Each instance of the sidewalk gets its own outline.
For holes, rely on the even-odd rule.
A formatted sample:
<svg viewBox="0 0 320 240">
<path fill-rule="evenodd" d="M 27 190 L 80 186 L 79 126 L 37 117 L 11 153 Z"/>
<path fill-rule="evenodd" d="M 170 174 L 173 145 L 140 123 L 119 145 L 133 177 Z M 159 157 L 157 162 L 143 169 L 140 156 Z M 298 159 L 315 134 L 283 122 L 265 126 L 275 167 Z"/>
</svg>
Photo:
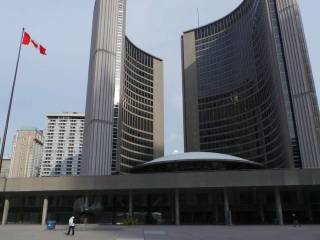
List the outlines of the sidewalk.
<svg viewBox="0 0 320 240">
<path fill-rule="evenodd" d="M 0 240 L 61 240 L 65 239 L 88 240 L 172 240 L 230 240 L 269 240 L 273 239 L 290 240 L 320 240 L 320 226 L 312 225 L 295 228 L 291 226 L 207 226 L 121 226 L 95 225 L 77 226 L 75 236 L 65 236 L 66 226 L 57 226 L 57 230 L 49 231 L 42 226 L 34 225 L 6 225 L 0 227 Z"/>
</svg>

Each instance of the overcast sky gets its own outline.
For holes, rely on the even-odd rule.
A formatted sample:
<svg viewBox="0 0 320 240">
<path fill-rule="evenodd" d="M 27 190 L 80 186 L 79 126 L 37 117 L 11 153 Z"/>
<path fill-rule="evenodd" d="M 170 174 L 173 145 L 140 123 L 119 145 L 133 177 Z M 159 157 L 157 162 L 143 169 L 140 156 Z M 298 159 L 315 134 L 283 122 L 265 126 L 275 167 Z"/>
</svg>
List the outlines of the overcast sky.
<svg viewBox="0 0 320 240">
<path fill-rule="evenodd" d="M 46 113 L 70 111 L 85 112 L 85 105 L 92 19 L 94 0 L 7 0 L 0 3 L 0 134 L 2 139 L 5 119 L 14 71 L 21 31 L 23 25 L 34 39 L 46 47 L 48 56 L 44 57 L 39 55 L 34 49 L 24 47 L 22 53 L 11 120 L 7 142 L 7 155 L 11 156 L 13 136 L 17 129 L 28 127 L 35 127 L 39 129 L 44 129 L 46 124 Z M 200 24 L 205 24 L 217 20 L 232 11 L 242 0 L 128 0 L 127 36 L 139 47 L 164 60 L 165 92 L 165 153 L 169 154 L 176 150 L 183 151 L 182 126 L 181 61 L 180 38 L 182 32 L 197 27 L 197 19 L 196 8 L 200 10 Z M 320 6 L 320 0 L 299 0 L 314 74 L 318 97 L 320 92 L 320 50 L 320 30 L 317 24 L 320 20 L 318 10 Z"/>
</svg>

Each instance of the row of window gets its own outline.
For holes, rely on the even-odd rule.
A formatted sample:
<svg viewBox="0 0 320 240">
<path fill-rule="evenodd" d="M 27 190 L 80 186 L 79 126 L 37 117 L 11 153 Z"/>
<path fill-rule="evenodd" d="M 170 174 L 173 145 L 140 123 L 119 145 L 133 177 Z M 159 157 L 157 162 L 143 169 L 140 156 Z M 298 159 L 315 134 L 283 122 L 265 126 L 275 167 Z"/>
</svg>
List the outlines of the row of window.
<svg viewBox="0 0 320 240">
<path fill-rule="evenodd" d="M 148 66 L 149 68 L 153 68 L 153 57 L 147 54 L 141 50 L 139 49 L 130 42 L 128 38 L 126 38 L 125 46 L 126 50 L 126 57 L 128 58 L 130 57 L 144 66 Z"/>
<path fill-rule="evenodd" d="M 237 9 L 226 17 L 209 25 L 203 27 L 196 30 L 195 31 L 196 40 L 200 40 L 204 38 L 206 38 L 220 32 L 224 31 L 229 28 L 233 25 L 238 23 L 240 21 L 238 20 L 243 20 L 243 16 L 248 13 L 250 9 L 254 9 L 254 6 L 251 4 L 256 2 L 254 1 L 244 1 L 238 9 Z"/>
</svg>

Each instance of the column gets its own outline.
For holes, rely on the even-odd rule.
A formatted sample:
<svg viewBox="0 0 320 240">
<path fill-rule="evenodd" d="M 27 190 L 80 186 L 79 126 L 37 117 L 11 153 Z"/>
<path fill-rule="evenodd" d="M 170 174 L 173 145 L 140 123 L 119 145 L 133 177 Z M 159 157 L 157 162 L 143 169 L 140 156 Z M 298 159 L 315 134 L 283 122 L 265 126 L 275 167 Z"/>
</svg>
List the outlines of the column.
<svg viewBox="0 0 320 240">
<path fill-rule="evenodd" d="M 87 193 L 85 196 L 84 206 L 85 210 L 86 211 L 89 207 L 89 197 Z"/>
<path fill-rule="evenodd" d="M 228 225 L 232 225 L 232 214 L 230 209 L 229 200 L 228 189 L 226 188 L 224 188 L 224 203 L 225 219 L 225 224 Z"/>
<path fill-rule="evenodd" d="M 179 191 L 177 188 L 175 191 L 175 223 L 176 225 L 180 225 L 180 204 L 179 195 Z"/>
<path fill-rule="evenodd" d="M 4 207 L 3 212 L 2 221 L 2 225 L 7 224 L 9 210 L 9 206 L 10 204 L 8 199 L 5 199 Z"/>
<path fill-rule="evenodd" d="M 275 190 L 275 196 L 276 210 L 278 223 L 279 225 L 283 225 L 283 217 L 282 206 L 280 192 L 278 187 L 276 187 Z"/>
<path fill-rule="evenodd" d="M 133 215 L 133 198 L 132 191 L 129 191 L 129 217 L 131 217 L 132 219 Z"/>
<path fill-rule="evenodd" d="M 49 198 L 45 197 L 43 203 L 42 218 L 41 225 L 45 225 L 47 220 L 48 208 L 48 199 Z"/>
<path fill-rule="evenodd" d="M 85 217 L 83 219 L 83 224 L 87 224 L 88 222 L 88 216 L 87 212 L 89 208 L 89 196 L 87 192 L 84 198 L 84 205 Z"/>
<path fill-rule="evenodd" d="M 260 218 L 261 220 L 261 224 L 265 224 L 265 214 L 263 205 L 260 205 L 259 210 Z"/>
<path fill-rule="evenodd" d="M 314 221 L 313 216 L 312 205 L 310 201 L 310 192 L 307 190 L 305 190 L 305 202 L 308 220 L 310 224 L 313 224 L 313 219 Z"/>
<path fill-rule="evenodd" d="M 215 215 L 215 223 L 216 225 L 219 224 L 219 209 L 218 205 L 215 205 L 215 211 L 214 209 Z"/>
</svg>

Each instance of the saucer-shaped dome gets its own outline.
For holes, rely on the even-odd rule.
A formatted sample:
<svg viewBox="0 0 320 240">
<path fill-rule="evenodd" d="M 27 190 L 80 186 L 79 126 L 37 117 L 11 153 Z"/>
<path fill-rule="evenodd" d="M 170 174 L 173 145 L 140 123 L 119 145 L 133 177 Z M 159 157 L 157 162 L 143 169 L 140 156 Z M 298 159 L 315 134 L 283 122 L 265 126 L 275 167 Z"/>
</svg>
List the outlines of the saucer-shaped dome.
<svg viewBox="0 0 320 240">
<path fill-rule="evenodd" d="M 135 167 L 130 171 L 133 173 L 163 172 L 195 171 L 206 171 L 229 170 L 237 170 L 254 169 L 258 169 L 263 167 L 263 165 L 247 160 L 234 156 L 223 154 L 218 153 L 200 152 L 190 152 L 186 153 L 175 154 L 159 158 Z"/>
</svg>

